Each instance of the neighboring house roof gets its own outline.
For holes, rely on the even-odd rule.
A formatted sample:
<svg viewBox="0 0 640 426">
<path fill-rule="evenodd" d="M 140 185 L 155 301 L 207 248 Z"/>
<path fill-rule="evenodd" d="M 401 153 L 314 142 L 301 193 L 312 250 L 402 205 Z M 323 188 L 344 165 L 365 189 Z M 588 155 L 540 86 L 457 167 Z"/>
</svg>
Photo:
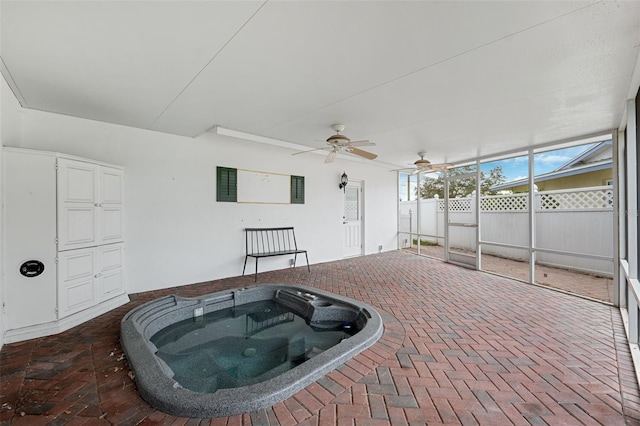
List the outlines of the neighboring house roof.
<svg viewBox="0 0 640 426">
<path fill-rule="evenodd" d="M 553 171 L 534 176 L 534 182 L 541 182 L 571 176 L 605 169 L 612 168 L 612 141 L 608 140 L 595 144 L 560 166 Z M 528 178 L 523 178 L 493 186 L 489 190 L 498 191 L 528 184 Z"/>
<path fill-rule="evenodd" d="M 612 140 L 608 140 L 593 145 L 572 159 L 557 168 L 553 171 L 559 171 L 567 169 L 580 164 L 587 164 L 604 160 L 612 161 Z"/>
</svg>

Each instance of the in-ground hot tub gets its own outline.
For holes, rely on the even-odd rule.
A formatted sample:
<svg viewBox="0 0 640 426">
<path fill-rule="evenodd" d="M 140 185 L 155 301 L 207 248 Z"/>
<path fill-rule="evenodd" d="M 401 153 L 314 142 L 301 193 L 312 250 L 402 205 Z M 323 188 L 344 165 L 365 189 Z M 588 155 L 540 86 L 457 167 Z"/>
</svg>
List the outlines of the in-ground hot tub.
<svg viewBox="0 0 640 426">
<path fill-rule="evenodd" d="M 287 398 L 376 342 L 382 334 L 383 328 L 381 317 L 371 306 L 355 300 L 308 287 L 279 284 L 268 284 L 254 287 L 225 291 L 191 299 L 171 295 L 160 298 L 135 308 L 125 315 L 121 323 L 121 341 L 141 396 L 153 407 L 176 416 L 199 418 L 229 416 L 268 407 Z"/>
</svg>

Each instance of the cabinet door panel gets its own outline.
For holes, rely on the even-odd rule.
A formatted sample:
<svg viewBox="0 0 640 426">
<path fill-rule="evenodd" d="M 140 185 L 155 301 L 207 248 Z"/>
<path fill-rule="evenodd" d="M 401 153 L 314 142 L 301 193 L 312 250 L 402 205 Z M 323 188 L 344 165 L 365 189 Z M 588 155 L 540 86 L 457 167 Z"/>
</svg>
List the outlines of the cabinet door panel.
<svg viewBox="0 0 640 426">
<path fill-rule="evenodd" d="M 59 253 L 58 262 L 58 317 L 61 318 L 84 309 L 92 306 L 96 303 L 95 284 L 95 278 L 94 274 L 97 266 L 96 250 L 94 248 L 73 250 Z"/>
<path fill-rule="evenodd" d="M 98 198 L 97 171 L 97 166 L 92 164 L 83 162 L 66 159 L 58 159 L 58 193 L 59 201 L 66 203 L 92 203 L 96 202 Z"/>
<path fill-rule="evenodd" d="M 101 202 L 104 204 L 122 204 L 123 200 L 123 174 L 122 170 L 103 167 L 101 169 Z"/>
<path fill-rule="evenodd" d="M 67 206 L 62 207 L 59 219 L 59 250 L 65 250 L 86 247 L 96 245 L 97 241 L 96 235 L 97 215 L 95 207 L 91 206 Z"/>
<path fill-rule="evenodd" d="M 96 267 L 96 251 L 93 249 L 83 249 L 59 253 L 58 264 L 59 278 L 59 282 L 63 283 L 83 278 L 92 278 Z"/>
<path fill-rule="evenodd" d="M 122 201 L 123 203 L 123 170 L 106 167 L 100 167 L 101 197 L 100 207 L 101 207 L 100 230 L 101 244 L 107 244 L 124 240 Z"/>
<path fill-rule="evenodd" d="M 120 268 L 123 264 L 123 260 L 124 248 L 123 244 L 111 244 L 107 245 L 98 247 L 99 255 L 100 272 L 104 272 L 113 269 Z"/>
<path fill-rule="evenodd" d="M 90 307 L 95 304 L 94 291 L 94 281 L 92 277 L 91 279 L 79 280 L 72 281 L 61 286 L 59 295 L 60 299 L 59 314 L 59 318 L 67 316 L 71 314 Z"/>
<path fill-rule="evenodd" d="M 124 283 L 122 271 L 123 269 L 119 268 L 102 274 L 99 279 L 99 298 L 101 302 L 105 300 L 123 293 L 124 289 L 123 283 Z"/>
<path fill-rule="evenodd" d="M 117 295 L 124 293 L 124 278 L 123 274 L 124 248 L 124 244 L 109 244 L 97 247 L 98 256 L 99 272 L 97 275 L 97 288 L 99 303 Z"/>
<path fill-rule="evenodd" d="M 98 243 L 98 215 L 97 207 L 99 196 L 98 174 L 99 166 L 84 162 L 66 159 L 58 159 L 58 176 L 57 193 L 58 215 L 58 251 L 94 246 Z"/>
<path fill-rule="evenodd" d="M 123 215 L 122 206 L 118 205 L 109 205 L 107 206 L 103 205 L 101 213 L 101 242 L 106 244 L 121 241 L 124 239 L 123 230 Z"/>
</svg>

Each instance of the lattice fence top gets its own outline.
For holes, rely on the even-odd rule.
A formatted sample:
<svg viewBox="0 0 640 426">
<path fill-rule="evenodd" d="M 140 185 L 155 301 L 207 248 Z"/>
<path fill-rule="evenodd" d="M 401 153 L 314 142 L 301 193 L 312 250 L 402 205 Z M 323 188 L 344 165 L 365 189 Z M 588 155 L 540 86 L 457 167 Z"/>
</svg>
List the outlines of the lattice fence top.
<svg viewBox="0 0 640 426">
<path fill-rule="evenodd" d="M 569 192 L 564 191 L 560 192 L 544 192 L 538 194 L 539 200 L 539 210 L 564 210 L 587 209 L 608 209 L 613 207 L 613 188 L 600 188 L 602 189 L 578 190 L 573 190 Z"/>
<path fill-rule="evenodd" d="M 499 212 L 522 211 L 528 211 L 528 194 L 511 194 L 513 195 L 491 196 L 487 196 L 481 197 L 481 211 Z"/>
<path fill-rule="evenodd" d="M 449 212 L 470 212 L 472 208 L 472 198 L 453 198 L 449 200 Z M 444 200 L 439 200 L 438 207 L 438 211 L 444 211 Z"/>
<path fill-rule="evenodd" d="M 540 192 L 535 194 L 537 210 L 575 210 L 598 209 L 613 209 L 613 187 L 594 187 L 592 188 Z M 528 212 L 528 193 L 481 197 L 481 212 Z M 471 212 L 475 202 L 475 198 L 455 198 L 449 200 L 449 212 Z M 440 199 L 438 203 L 438 212 L 444 212 L 444 200 Z"/>
</svg>

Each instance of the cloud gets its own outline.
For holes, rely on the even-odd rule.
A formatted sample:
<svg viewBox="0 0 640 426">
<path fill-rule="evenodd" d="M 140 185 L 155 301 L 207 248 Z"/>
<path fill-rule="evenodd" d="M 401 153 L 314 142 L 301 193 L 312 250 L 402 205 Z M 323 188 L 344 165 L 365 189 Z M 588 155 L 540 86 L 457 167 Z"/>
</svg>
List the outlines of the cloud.
<svg viewBox="0 0 640 426">
<path fill-rule="evenodd" d="M 549 164 L 562 164 L 570 160 L 575 157 L 572 155 L 566 155 L 554 153 L 545 153 L 537 155 L 534 159 L 534 162 L 538 163 Z"/>
<path fill-rule="evenodd" d="M 506 164 L 511 163 L 519 163 L 528 162 L 528 156 L 521 156 L 517 157 L 514 157 L 505 159 L 500 161 L 501 162 Z"/>
</svg>

